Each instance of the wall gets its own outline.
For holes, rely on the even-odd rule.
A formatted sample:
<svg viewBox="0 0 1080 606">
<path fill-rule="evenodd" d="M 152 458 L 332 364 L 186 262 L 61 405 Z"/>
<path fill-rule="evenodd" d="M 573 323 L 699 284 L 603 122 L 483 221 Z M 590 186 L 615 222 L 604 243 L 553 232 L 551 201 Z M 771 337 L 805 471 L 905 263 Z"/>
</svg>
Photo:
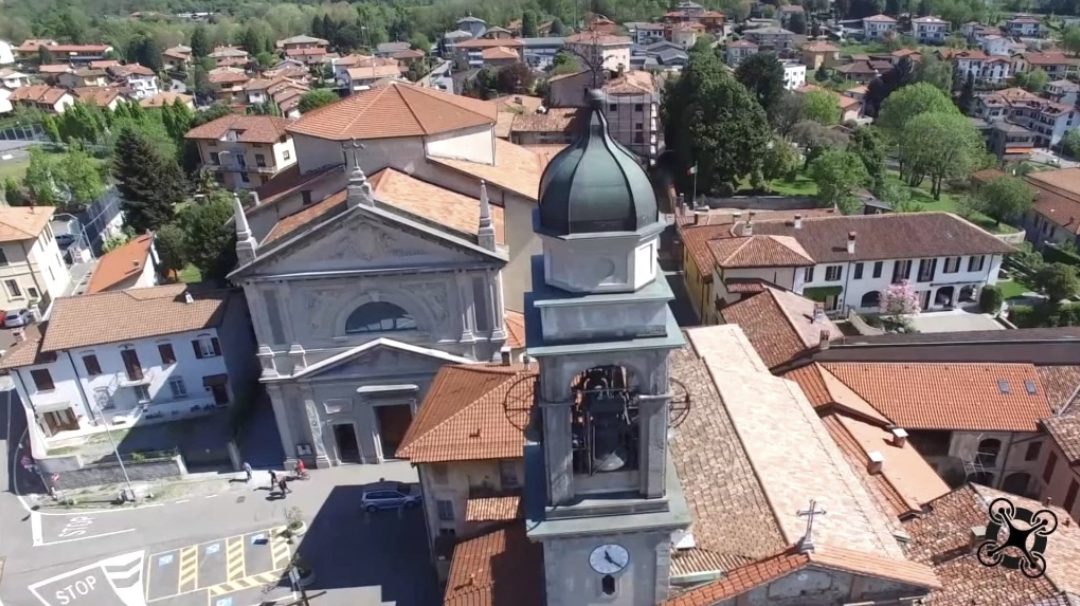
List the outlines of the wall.
<svg viewBox="0 0 1080 606">
<path fill-rule="evenodd" d="M 710 208 L 726 208 L 752 210 L 796 210 L 817 208 L 817 202 L 814 198 L 804 197 L 758 196 L 736 196 L 724 198 L 717 198 L 705 196 L 701 196 L 703 203 Z"/>
<path fill-rule="evenodd" d="M 707 310 L 712 304 L 713 296 L 713 286 L 704 282 L 704 275 L 697 266 L 694 258 L 684 246 L 683 251 L 683 259 L 684 279 L 691 304 L 697 314 L 701 324 L 708 324 L 703 310 Z"/>
<path fill-rule="evenodd" d="M 1059 507 L 1064 507 L 1068 489 L 1073 482 L 1080 483 L 1080 473 L 1076 467 L 1069 465 L 1067 457 L 1056 441 L 1050 437 L 1046 437 L 1042 442 L 1039 456 L 1032 472 L 1033 487 L 1037 492 L 1040 501 L 1050 498 L 1053 504 Z M 1044 479 L 1043 475 L 1052 452 L 1055 459 L 1049 482 Z M 1080 521 L 1080 498 L 1077 498 L 1070 511 L 1074 520 Z"/>
<path fill-rule="evenodd" d="M 856 575 L 841 571 L 808 567 L 782 577 L 764 585 L 760 585 L 723 604 L 734 606 L 755 606 L 767 604 L 771 606 L 830 606 L 843 603 L 886 604 L 901 603 L 898 598 L 907 598 L 925 594 L 925 590 L 879 578 Z"/>
<path fill-rule="evenodd" d="M 151 481 L 183 477 L 188 473 L 181 457 L 178 455 L 169 459 L 137 462 L 125 460 L 123 470 L 116 462 L 82 465 L 74 470 L 68 465 L 53 458 L 36 459 L 39 470 L 46 475 L 55 473 L 58 477 L 54 484 L 55 488 L 62 490 L 81 488 L 110 484 L 119 484 L 125 481 L 124 470 L 131 482 Z M 61 458 L 71 460 L 69 456 Z"/>
<path fill-rule="evenodd" d="M 426 138 L 426 151 L 429 156 L 470 161 L 492 165 L 495 161 L 495 141 L 494 130 L 487 125 L 436 135 Z"/>
<path fill-rule="evenodd" d="M 470 493 L 470 488 L 479 488 L 499 492 L 509 492 L 520 488 L 524 483 L 524 459 L 516 459 L 512 461 L 517 479 L 517 485 L 502 485 L 499 460 L 456 461 L 444 463 L 421 464 L 421 485 L 424 497 L 424 507 L 429 533 L 429 544 L 432 544 L 442 529 L 452 530 L 456 536 L 461 537 L 467 533 L 469 526 L 465 519 L 467 503 Z M 439 519 L 437 500 L 451 501 L 455 520 L 448 522 Z M 439 467 L 445 469 L 445 482 L 440 482 L 440 474 L 436 472 Z"/>
<path fill-rule="evenodd" d="M 595 605 L 630 606 L 652 606 L 663 601 L 667 596 L 670 559 L 670 530 L 662 530 L 652 533 L 620 533 L 602 534 L 603 519 L 597 521 L 597 535 L 561 539 L 553 539 L 543 542 L 547 606 L 590 606 Z M 617 543 L 629 551 L 629 565 L 616 575 L 616 592 L 614 596 L 604 596 L 601 591 L 601 575 L 592 570 L 588 563 L 591 551 L 602 544 Z"/>
<path fill-rule="evenodd" d="M 30 288 L 39 293 L 37 298 L 46 293 L 53 299 L 62 295 L 70 282 L 70 274 L 63 260 L 53 234 L 51 226 L 47 225 L 36 239 L 7 242 L 3 244 L 3 251 L 8 263 L 0 267 L 0 304 L 6 310 L 29 307 L 31 299 L 35 298 Z M 13 298 L 5 282 L 10 279 L 16 280 L 21 294 Z"/>
<path fill-rule="evenodd" d="M 801 291 L 803 268 L 781 267 L 773 268 L 735 268 L 721 270 L 713 267 L 713 281 L 716 298 L 722 298 L 728 305 L 744 298 L 744 293 L 729 293 L 723 285 L 726 279 L 758 279 L 767 281 L 789 290 L 796 291 L 797 287 Z M 709 323 L 716 323 L 716 316 L 714 302 L 709 302 L 714 308 L 711 318 L 715 320 Z"/>
</svg>

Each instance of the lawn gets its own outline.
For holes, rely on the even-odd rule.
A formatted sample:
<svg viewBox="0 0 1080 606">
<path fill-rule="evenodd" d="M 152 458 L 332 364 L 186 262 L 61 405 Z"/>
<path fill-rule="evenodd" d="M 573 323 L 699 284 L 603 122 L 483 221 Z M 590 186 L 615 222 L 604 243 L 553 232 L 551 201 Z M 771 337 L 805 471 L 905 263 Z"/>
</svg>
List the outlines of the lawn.
<svg viewBox="0 0 1080 606">
<path fill-rule="evenodd" d="M 918 204 L 920 210 L 948 212 L 963 216 L 973 223 L 992 233 L 1010 233 L 1015 232 L 1016 228 L 1005 224 L 999 225 L 991 218 L 980 212 L 964 208 L 960 201 L 962 192 L 946 186 L 939 199 L 935 200 L 928 190 L 922 187 L 909 187 L 912 201 Z M 895 171 L 889 170 L 888 177 L 892 182 L 901 183 L 898 175 Z"/>
<path fill-rule="evenodd" d="M 200 270 L 193 265 L 189 264 L 179 273 L 179 278 L 181 282 L 189 284 L 201 282 L 202 278 Z"/>
<path fill-rule="evenodd" d="M 8 160 L 0 160 L 0 182 L 10 177 L 15 179 L 21 181 L 29 165 L 29 156 L 17 157 Z"/>
<path fill-rule="evenodd" d="M 800 173 L 792 180 L 783 179 L 774 181 L 770 183 L 770 188 L 774 193 L 778 195 L 798 197 L 811 197 L 816 195 L 818 190 L 816 183 L 804 174 Z"/>
<path fill-rule="evenodd" d="M 1003 297 L 1007 300 L 1011 298 L 1021 296 L 1026 292 L 1033 292 L 1035 289 L 1021 282 L 1010 280 L 1005 280 L 1003 281 L 999 281 L 996 285 L 1001 290 Z"/>
</svg>

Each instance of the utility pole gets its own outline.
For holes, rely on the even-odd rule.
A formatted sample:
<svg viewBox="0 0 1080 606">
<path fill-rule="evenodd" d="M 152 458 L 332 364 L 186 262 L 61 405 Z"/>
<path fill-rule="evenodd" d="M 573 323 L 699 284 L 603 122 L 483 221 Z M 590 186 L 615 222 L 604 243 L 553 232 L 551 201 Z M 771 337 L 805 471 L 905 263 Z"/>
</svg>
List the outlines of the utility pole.
<svg viewBox="0 0 1080 606">
<path fill-rule="evenodd" d="M 126 487 L 127 487 L 125 500 L 129 497 L 133 502 L 136 497 L 128 474 L 108 424 L 105 420 L 104 415 L 96 407 L 96 401 L 91 407 L 92 412 L 100 416 L 102 425 L 104 425 L 107 437 L 112 447 L 118 463 L 123 475 Z"/>
</svg>

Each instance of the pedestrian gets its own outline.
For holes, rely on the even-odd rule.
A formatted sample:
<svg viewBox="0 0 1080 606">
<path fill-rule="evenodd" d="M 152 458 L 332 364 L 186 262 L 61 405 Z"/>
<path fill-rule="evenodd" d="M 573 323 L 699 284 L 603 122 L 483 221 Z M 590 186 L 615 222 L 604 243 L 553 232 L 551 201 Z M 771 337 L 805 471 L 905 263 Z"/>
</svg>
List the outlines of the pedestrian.
<svg viewBox="0 0 1080 606">
<path fill-rule="evenodd" d="M 245 461 L 243 464 L 243 469 L 246 475 L 245 482 L 250 482 L 252 479 L 252 475 L 253 471 L 252 467 L 249 462 Z"/>
<path fill-rule="evenodd" d="M 278 481 L 278 486 L 284 499 L 286 493 L 292 491 L 288 488 L 286 479 L 283 475 Z"/>
<path fill-rule="evenodd" d="M 270 490 L 272 493 L 278 483 L 277 478 L 275 471 L 272 469 L 269 470 L 270 480 Z"/>
</svg>

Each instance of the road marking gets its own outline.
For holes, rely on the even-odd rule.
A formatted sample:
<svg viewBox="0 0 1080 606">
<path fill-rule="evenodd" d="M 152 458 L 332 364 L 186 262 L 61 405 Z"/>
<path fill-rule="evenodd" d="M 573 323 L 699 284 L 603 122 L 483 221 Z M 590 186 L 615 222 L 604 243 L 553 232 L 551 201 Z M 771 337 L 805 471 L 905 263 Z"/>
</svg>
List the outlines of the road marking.
<svg viewBox="0 0 1080 606">
<path fill-rule="evenodd" d="M 244 577 L 245 573 L 244 540 L 242 536 L 231 537 L 227 541 L 226 551 L 227 555 L 227 580 L 231 582 Z"/>
<path fill-rule="evenodd" d="M 44 543 L 38 546 L 49 546 L 67 543 L 99 538 L 121 534 L 132 532 L 136 530 L 135 528 L 109 532 L 100 534 L 61 540 Z"/>
<path fill-rule="evenodd" d="M 173 502 L 177 504 L 184 503 L 185 503 L 189 501 L 191 499 L 179 499 Z"/>
<path fill-rule="evenodd" d="M 172 553 L 165 555 L 158 558 L 158 566 L 160 567 L 165 566 L 172 563 L 174 557 Z"/>
<path fill-rule="evenodd" d="M 213 495 L 208 495 L 203 498 L 207 499 L 215 498 L 221 495 L 218 494 L 211 494 Z"/>
<path fill-rule="evenodd" d="M 198 545 L 181 548 L 180 554 L 179 575 L 178 586 L 178 593 L 182 593 L 198 588 Z"/>
<path fill-rule="evenodd" d="M 281 576 L 280 572 L 268 572 L 249 576 L 209 587 L 209 596 L 215 597 L 243 590 L 280 582 Z"/>
<path fill-rule="evenodd" d="M 272 538 L 270 542 L 273 567 L 276 570 L 281 570 L 287 567 L 291 558 L 289 539 L 284 533 L 285 527 L 283 526 L 270 531 Z"/>
<path fill-rule="evenodd" d="M 42 546 L 44 543 L 42 532 L 42 527 L 41 516 L 36 512 L 32 511 L 30 514 L 31 518 L 31 523 L 33 543 L 34 546 Z"/>
<path fill-rule="evenodd" d="M 220 543 L 214 543 L 206 546 L 204 553 L 206 555 L 210 555 L 215 554 L 219 552 L 221 547 Z"/>
</svg>

